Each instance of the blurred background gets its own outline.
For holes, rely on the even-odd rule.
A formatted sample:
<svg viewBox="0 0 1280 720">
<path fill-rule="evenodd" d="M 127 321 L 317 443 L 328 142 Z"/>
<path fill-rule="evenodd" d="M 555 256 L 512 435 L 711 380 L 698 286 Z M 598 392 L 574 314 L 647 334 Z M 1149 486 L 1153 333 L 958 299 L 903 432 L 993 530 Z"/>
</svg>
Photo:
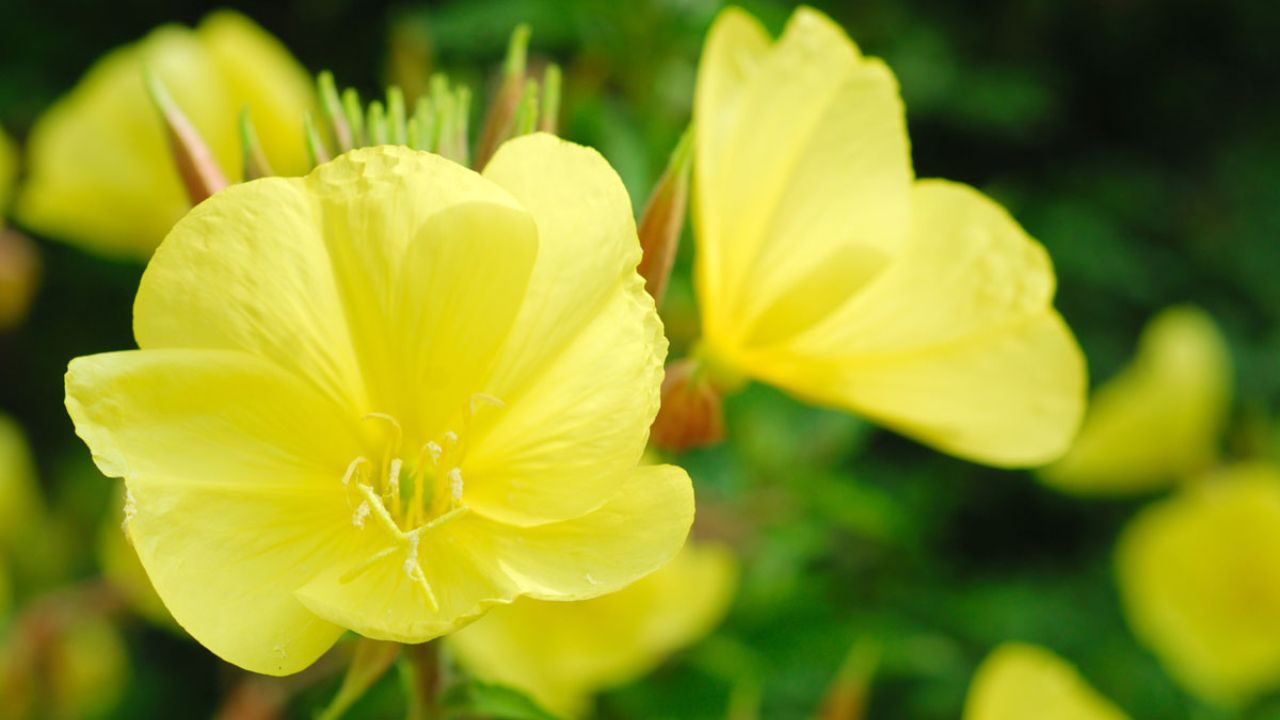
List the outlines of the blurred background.
<svg viewBox="0 0 1280 720">
<path fill-rule="evenodd" d="M 812 3 L 842 24 L 867 54 L 883 57 L 899 76 L 908 111 L 916 173 L 970 182 L 998 198 L 1048 249 L 1058 269 L 1058 306 L 1079 337 L 1095 382 L 1110 377 L 1133 356 L 1143 324 L 1166 306 L 1193 301 L 1215 318 L 1230 347 L 1236 390 L 1221 457 L 1277 459 L 1280 437 L 1273 422 L 1280 394 L 1280 9 L 1254 0 L 987 0 L 962 4 L 940 0 L 817 1 Z M 742 561 L 739 588 L 722 625 L 642 679 L 603 694 L 597 710 L 602 718 L 813 717 L 843 668 L 870 684 L 866 718 L 958 718 L 974 669 L 991 648 L 1009 639 L 1038 643 L 1069 659 L 1096 689 L 1137 719 L 1280 718 L 1280 694 L 1227 708 L 1198 699 L 1173 680 L 1129 628 L 1117 593 L 1112 560 L 1117 535 L 1153 495 L 1108 499 L 1062 495 L 1025 473 L 987 469 L 954 460 L 842 414 L 808 408 L 773 390 L 756 386 L 728 401 L 729 444 L 680 457 L 698 487 L 700 532 L 732 543 Z M 255 4 L 176 1 L 85 2 L 0 0 L 0 124 L 20 146 L 36 119 L 104 53 L 172 20 L 191 26 L 216 6 L 238 8 L 281 40 L 311 73 L 327 69 L 368 97 L 392 81 L 410 90 L 434 68 L 487 94 L 514 24 L 530 24 L 532 61 L 555 60 L 565 71 L 562 136 L 598 148 L 620 172 L 639 208 L 688 122 L 701 39 L 722 3 L 711 0 L 502 0 L 408 4 L 315 0 Z M 132 347 L 130 308 L 143 264 L 106 259 L 29 231 L 39 257 L 40 285 L 24 321 L 0 335 L 0 412 L 13 418 L 30 444 L 46 525 L 15 554 L 6 644 L 13 645 L 24 606 L 102 573 L 101 528 L 119 523 L 114 483 L 99 476 L 64 411 L 62 375 L 70 357 Z M 91 628 L 55 658 L 65 717 L 213 716 L 243 676 L 182 635 L 123 611 L 110 613 L 110 630 Z M 686 235 L 664 313 L 675 356 L 696 336 L 697 317 L 688 273 L 691 247 Z M 336 689 L 336 676 L 303 690 L 287 704 L 290 717 L 306 717 Z M 793 7 L 786 2 L 742 2 L 776 34 Z M 363 717 L 396 717 L 392 679 L 362 704 Z"/>
</svg>

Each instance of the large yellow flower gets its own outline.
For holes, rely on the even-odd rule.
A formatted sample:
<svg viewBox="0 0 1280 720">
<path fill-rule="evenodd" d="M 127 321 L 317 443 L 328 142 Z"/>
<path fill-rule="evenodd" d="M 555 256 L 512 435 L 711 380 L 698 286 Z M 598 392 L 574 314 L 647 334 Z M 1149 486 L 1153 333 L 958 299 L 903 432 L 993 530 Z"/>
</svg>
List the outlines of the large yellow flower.
<svg viewBox="0 0 1280 720">
<path fill-rule="evenodd" d="M 160 27 L 139 42 L 116 49 L 100 60 L 68 95 L 53 106 L 34 126 L 28 145 L 29 175 L 16 209 L 19 221 L 34 230 L 108 256 L 146 258 L 190 206 L 166 142 L 162 122 L 144 87 L 144 67 L 157 75 L 201 134 L 228 178 L 235 180 L 242 174 L 237 118 L 247 106 L 275 171 L 299 175 L 307 169 L 301 118 L 313 101 L 309 76 L 278 41 L 243 16 L 225 10 L 210 15 L 194 31 L 174 24 Z"/>
<path fill-rule="evenodd" d="M 1224 703 L 1239 702 L 1280 686 L 1280 469 L 1270 465 L 1239 465 L 1204 478 L 1173 497 L 1145 508 L 1124 532 L 1117 549 L 1117 575 L 1127 617 L 1136 634 L 1154 651 L 1172 676 L 1201 697 Z"/>
<path fill-rule="evenodd" d="M 1231 362 L 1227 346 L 1211 317 L 1196 307 L 1183 306 L 1167 309 L 1151 320 L 1143 333 L 1136 357 L 1129 366 L 1095 392 L 1080 433 L 1067 455 L 1041 473 L 1046 482 L 1065 491 L 1081 494 L 1120 494 L 1155 490 L 1208 469 L 1218 459 L 1218 445 L 1230 404 L 1232 391 Z"/>
<path fill-rule="evenodd" d="M 476 676 L 523 690 L 549 710 L 567 718 L 586 715 L 593 695 L 601 690 L 630 681 L 650 670 L 670 653 L 703 637 L 722 617 L 732 596 L 737 570 L 735 558 L 725 547 L 692 543 L 660 570 L 616 593 L 576 603 L 551 602 L 523 599 L 489 613 L 481 620 L 450 636 L 448 642 L 464 666 Z"/>
<path fill-rule="evenodd" d="M 964 720 L 1116 720 L 1127 720 L 1127 716 L 1087 684 L 1070 664 L 1043 648 L 1019 643 L 1008 643 L 995 649 L 980 666 L 972 682 L 965 708 Z"/>
<path fill-rule="evenodd" d="M 615 591 L 665 563 L 682 544 L 694 512 L 689 477 L 675 466 L 638 466 L 656 406 L 666 345 L 654 307 L 634 269 L 640 253 L 628 197 L 616 174 L 597 153 L 544 134 L 508 142 L 480 175 L 435 155 L 397 147 L 358 149 L 299 179 L 270 178 L 229 187 L 195 208 L 171 232 L 142 277 L 133 326 L 140 350 L 77 358 L 67 373 L 67 403 L 77 429 L 104 473 L 127 480 L 129 535 L 156 590 L 177 621 L 215 654 L 253 671 L 282 675 L 306 667 L 348 628 L 371 638 L 414 643 L 440 636 L 519 596 L 573 601 Z"/>
<path fill-rule="evenodd" d="M 800 8 L 775 44 L 753 18 L 738 9 L 727 10 L 714 22 L 702 56 L 696 92 L 695 226 L 698 244 L 696 280 L 703 321 L 703 343 L 696 353 L 723 389 L 747 377 L 773 384 L 810 400 L 855 411 L 953 454 L 998 465 L 1030 465 L 1051 461 L 1067 448 L 1084 407 L 1084 361 L 1070 332 L 1051 304 L 1056 281 L 1048 256 L 1004 210 L 972 188 L 943 180 L 914 180 L 902 107 L 894 75 L 881 61 L 864 57 L 838 26 L 813 9 Z"/>
</svg>

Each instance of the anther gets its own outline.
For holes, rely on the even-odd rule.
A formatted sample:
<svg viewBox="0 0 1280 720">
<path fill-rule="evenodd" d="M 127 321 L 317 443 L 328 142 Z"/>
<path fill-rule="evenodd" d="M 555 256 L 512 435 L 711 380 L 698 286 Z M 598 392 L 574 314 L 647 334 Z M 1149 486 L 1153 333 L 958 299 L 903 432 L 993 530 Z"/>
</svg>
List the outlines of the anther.
<svg viewBox="0 0 1280 720">
<path fill-rule="evenodd" d="M 424 446 L 426 451 L 430 454 L 433 465 L 438 462 L 443 452 L 443 450 L 439 444 L 433 441 L 428 441 Z"/>
<path fill-rule="evenodd" d="M 368 462 L 367 457 L 359 456 L 351 461 L 342 478 L 342 485 L 347 486 L 356 473 L 359 466 L 362 463 Z"/>
<path fill-rule="evenodd" d="M 460 502 L 462 497 L 463 489 L 463 480 L 460 468 L 454 467 L 447 474 L 450 481 L 451 495 L 452 499 L 456 502 Z"/>
<path fill-rule="evenodd" d="M 354 526 L 360 528 L 364 528 L 365 518 L 372 512 L 367 499 L 358 506 L 354 512 L 352 521 Z"/>
<path fill-rule="evenodd" d="M 402 427 L 398 421 L 392 416 L 388 414 L 379 412 L 371 412 L 363 416 L 361 420 L 381 420 L 390 424 L 394 431 L 395 439 L 392 445 L 392 452 L 398 452 L 403 435 Z"/>
</svg>

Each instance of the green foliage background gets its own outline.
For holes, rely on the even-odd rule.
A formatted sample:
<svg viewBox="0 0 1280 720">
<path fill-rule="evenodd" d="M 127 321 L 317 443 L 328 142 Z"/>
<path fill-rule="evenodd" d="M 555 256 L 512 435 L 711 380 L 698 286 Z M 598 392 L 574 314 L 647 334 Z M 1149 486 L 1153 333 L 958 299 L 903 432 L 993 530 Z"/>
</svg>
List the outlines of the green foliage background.
<svg viewBox="0 0 1280 720">
<path fill-rule="evenodd" d="M 1277 436 L 1267 423 L 1280 395 L 1280 10 L 1268 2 L 1169 0 L 860 0 L 814 3 L 842 23 L 867 54 L 883 56 L 898 73 L 906 101 L 918 174 L 967 181 L 998 197 L 1049 249 L 1059 270 L 1059 307 L 1081 339 L 1094 378 L 1106 378 L 1128 357 L 1143 321 L 1165 305 L 1192 300 L 1210 311 L 1228 334 L 1237 364 L 1237 420 L 1227 453 L 1276 452 Z M 869 718 L 957 718 L 974 666 L 994 644 L 1014 638 L 1044 644 L 1076 663 L 1094 685 L 1137 719 L 1280 718 L 1280 695 L 1237 713 L 1201 705 L 1180 691 L 1127 631 L 1114 589 L 1109 556 L 1118 530 L 1142 501 L 1084 501 L 1057 495 L 1026 474 L 985 469 L 950 459 L 840 414 L 807 408 L 773 391 L 755 386 L 729 403 L 729 445 L 683 457 L 698 487 L 702 524 L 738 543 L 744 560 L 743 587 L 723 628 L 640 683 L 606 695 L 600 711 L 605 718 L 722 718 L 758 704 L 760 718 L 809 717 L 853 646 L 878 658 Z M 383 83 L 392 28 L 427 38 L 437 67 L 486 88 L 514 23 L 533 26 L 533 55 L 565 65 L 564 136 L 599 148 L 617 168 L 640 206 L 688 118 L 701 39 L 720 4 L 712 0 L 501 0 L 390 7 L 352 0 L 293 0 L 256 6 L 232 2 L 282 39 L 312 71 L 328 68 L 369 96 Z M 70 357 L 132 346 L 129 311 L 141 267 L 99 260 L 62 243 L 42 242 L 44 284 L 26 326 L 0 339 L 0 408 L 23 423 L 33 443 L 44 487 L 64 519 L 42 552 L 84 578 L 96 573 L 95 536 L 112 488 L 93 469 L 62 408 L 62 374 Z M 20 139 L 39 113 L 105 51 L 170 20 L 192 23 L 213 6 L 203 2 L 13 3 L 0 0 L 0 123 Z M 132 679 L 112 717 L 209 716 L 236 675 L 199 646 L 136 620 L 125 627 Z M 675 354 L 697 333 L 685 242 L 665 314 Z M 395 716 L 395 687 L 381 687 L 359 709 L 370 717 Z M 743 2 L 776 32 L 790 11 L 789 2 Z M 333 692 L 330 684 L 303 695 L 292 707 L 299 718 Z"/>
</svg>

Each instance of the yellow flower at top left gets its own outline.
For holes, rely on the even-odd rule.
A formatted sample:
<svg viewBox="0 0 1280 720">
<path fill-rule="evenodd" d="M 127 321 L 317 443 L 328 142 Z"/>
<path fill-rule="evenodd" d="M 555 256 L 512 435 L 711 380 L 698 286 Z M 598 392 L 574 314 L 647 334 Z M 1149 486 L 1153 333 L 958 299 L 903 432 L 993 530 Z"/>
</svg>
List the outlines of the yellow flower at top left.
<svg viewBox="0 0 1280 720">
<path fill-rule="evenodd" d="M 20 223 L 39 233 L 80 245 L 96 254 L 146 260 L 171 227 L 190 207 L 171 158 L 161 122 L 144 84 L 144 68 L 156 74 L 208 144 L 221 168 L 233 182 L 241 177 L 238 116 L 247 107 L 275 172 L 298 176 L 307 170 L 301 115 L 314 103 L 309 75 L 280 42 L 243 15 L 222 10 L 208 15 L 195 30 L 175 25 L 161 26 L 138 42 L 113 50 L 92 67 L 70 93 L 56 103 L 34 126 L 28 142 L 28 178 L 16 201 L 15 214 Z"/>
</svg>

